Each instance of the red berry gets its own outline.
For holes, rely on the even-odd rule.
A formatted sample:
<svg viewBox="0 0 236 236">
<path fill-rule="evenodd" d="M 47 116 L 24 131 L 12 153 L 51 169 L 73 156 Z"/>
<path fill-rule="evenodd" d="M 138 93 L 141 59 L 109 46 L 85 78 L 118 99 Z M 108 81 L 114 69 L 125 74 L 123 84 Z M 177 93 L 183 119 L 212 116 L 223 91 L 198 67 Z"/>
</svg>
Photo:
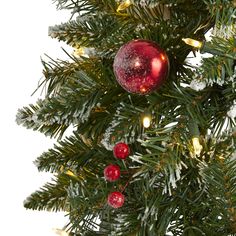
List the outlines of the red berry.
<svg viewBox="0 0 236 236">
<path fill-rule="evenodd" d="M 119 142 L 121 143 L 118 143 L 114 146 L 113 151 L 113 153 L 116 158 L 123 159 L 127 158 L 129 156 L 130 152 L 129 146 L 125 143 Z"/>
<path fill-rule="evenodd" d="M 125 199 L 124 195 L 120 192 L 111 192 L 108 196 L 107 202 L 111 207 L 115 208 L 119 208 L 123 206 Z"/>
<path fill-rule="evenodd" d="M 104 170 L 104 175 L 105 179 L 111 182 L 115 181 L 120 178 L 120 170 L 119 166 L 111 164 L 107 166 Z"/>
</svg>

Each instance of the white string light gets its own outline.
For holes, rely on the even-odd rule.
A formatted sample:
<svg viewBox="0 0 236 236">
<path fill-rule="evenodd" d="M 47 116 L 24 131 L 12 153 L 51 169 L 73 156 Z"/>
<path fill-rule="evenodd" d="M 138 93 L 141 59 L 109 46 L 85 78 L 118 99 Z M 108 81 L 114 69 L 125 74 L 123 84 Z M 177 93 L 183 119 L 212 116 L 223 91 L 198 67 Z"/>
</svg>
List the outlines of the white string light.
<svg viewBox="0 0 236 236">
<path fill-rule="evenodd" d="M 202 145 L 201 145 L 198 137 L 193 137 L 192 140 L 192 142 L 194 150 L 195 155 L 199 156 L 200 155 L 203 148 Z"/>
</svg>

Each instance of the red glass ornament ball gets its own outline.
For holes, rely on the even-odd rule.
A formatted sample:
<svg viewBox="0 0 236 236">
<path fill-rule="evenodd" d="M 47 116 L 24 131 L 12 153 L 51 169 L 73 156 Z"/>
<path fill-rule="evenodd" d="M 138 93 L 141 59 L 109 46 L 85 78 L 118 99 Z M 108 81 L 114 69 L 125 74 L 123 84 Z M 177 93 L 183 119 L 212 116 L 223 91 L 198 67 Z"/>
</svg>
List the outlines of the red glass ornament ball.
<svg viewBox="0 0 236 236">
<path fill-rule="evenodd" d="M 124 195 L 120 192 L 111 192 L 108 196 L 107 202 L 108 204 L 109 205 L 114 208 L 119 208 L 123 206 L 125 199 Z"/>
<path fill-rule="evenodd" d="M 104 170 L 104 175 L 105 179 L 111 182 L 115 181 L 120 178 L 120 167 L 117 165 L 111 164 L 107 166 Z"/>
<path fill-rule="evenodd" d="M 119 159 L 124 159 L 128 157 L 130 153 L 130 151 L 129 146 L 125 143 L 122 142 L 118 143 L 114 146 L 113 151 L 114 156 Z"/>
<path fill-rule="evenodd" d="M 120 48 L 117 53 L 114 60 L 113 67 L 114 73 L 119 84 L 127 91 L 131 93 L 141 94 L 142 95 L 147 94 L 155 90 L 161 86 L 165 80 L 168 75 L 169 69 L 169 60 L 167 55 L 163 49 L 159 45 L 154 42 L 147 40 L 132 40 Z"/>
</svg>

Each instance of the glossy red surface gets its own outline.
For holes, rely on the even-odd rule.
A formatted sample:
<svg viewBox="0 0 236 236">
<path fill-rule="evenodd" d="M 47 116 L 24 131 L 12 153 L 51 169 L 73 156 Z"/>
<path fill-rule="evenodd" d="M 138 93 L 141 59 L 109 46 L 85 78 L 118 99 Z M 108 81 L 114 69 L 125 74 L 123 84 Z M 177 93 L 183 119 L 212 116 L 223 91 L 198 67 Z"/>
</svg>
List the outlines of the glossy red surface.
<svg viewBox="0 0 236 236">
<path fill-rule="evenodd" d="M 164 50 L 160 46 L 154 42 L 146 40 L 132 40 L 120 48 L 115 57 L 113 67 L 114 73 L 119 84 L 127 91 L 132 93 L 143 94 L 147 94 L 155 90 L 162 85 L 168 75 L 169 67 L 169 62 L 168 57 Z"/>
<path fill-rule="evenodd" d="M 113 151 L 114 156 L 119 159 L 124 159 L 128 157 L 130 153 L 130 151 L 129 146 L 125 143 L 119 142 L 121 143 L 118 143 L 114 146 Z"/>
<path fill-rule="evenodd" d="M 108 197 L 107 202 L 111 207 L 115 208 L 119 208 L 123 206 L 125 199 L 124 195 L 120 192 L 113 192 L 109 194 Z"/>
<path fill-rule="evenodd" d="M 104 175 L 105 179 L 111 182 L 115 181 L 120 178 L 120 169 L 118 165 L 115 165 L 111 164 L 107 166 L 104 170 Z"/>
</svg>

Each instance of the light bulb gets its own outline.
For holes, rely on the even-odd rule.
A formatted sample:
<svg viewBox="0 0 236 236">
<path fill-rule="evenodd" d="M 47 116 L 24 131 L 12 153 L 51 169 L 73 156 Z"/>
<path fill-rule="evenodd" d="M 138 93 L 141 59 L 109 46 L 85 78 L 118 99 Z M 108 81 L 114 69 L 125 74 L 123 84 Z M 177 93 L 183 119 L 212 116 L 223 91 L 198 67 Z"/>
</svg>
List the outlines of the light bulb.
<svg viewBox="0 0 236 236">
<path fill-rule="evenodd" d="M 118 6 L 117 11 L 118 12 L 119 12 L 126 9 L 127 8 L 131 5 L 131 1 L 130 0 L 126 0 L 124 1 Z"/>
<path fill-rule="evenodd" d="M 70 176 L 76 177 L 76 175 L 70 170 L 66 170 L 65 172 L 65 169 L 63 165 L 60 167 L 60 172 L 64 172 L 66 174 Z"/>
<path fill-rule="evenodd" d="M 151 124 L 151 118 L 149 116 L 145 116 L 143 119 L 143 125 L 145 128 L 149 128 Z"/>
<path fill-rule="evenodd" d="M 199 49 L 202 48 L 203 44 L 202 42 L 189 38 L 184 38 L 182 39 L 186 44 Z"/>
<path fill-rule="evenodd" d="M 73 177 L 76 177 L 74 173 L 70 170 L 68 170 L 67 169 L 66 174 Z"/>
<path fill-rule="evenodd" d="M 85 55 L 85 51 L 83 47 L 81 47 L 76 49 L 75 49 L 73 53 L 74 56 L 77 57 L 84 56 Z"/>
<path fill-rule="evenodd" d="M 194 153 L 198 156 L 199 156 L 203 148 L 199 141 L 199 138 L 198 137 L 194 137 L 193 139 L 192 137 L 192 142 L 194 149 Z"/>
<path fill-rule="evenodd" d="M 224 160 L 225 159 L 224 156 L 220 156 L 218 157 L 220 160 Z"/>
</svg>

